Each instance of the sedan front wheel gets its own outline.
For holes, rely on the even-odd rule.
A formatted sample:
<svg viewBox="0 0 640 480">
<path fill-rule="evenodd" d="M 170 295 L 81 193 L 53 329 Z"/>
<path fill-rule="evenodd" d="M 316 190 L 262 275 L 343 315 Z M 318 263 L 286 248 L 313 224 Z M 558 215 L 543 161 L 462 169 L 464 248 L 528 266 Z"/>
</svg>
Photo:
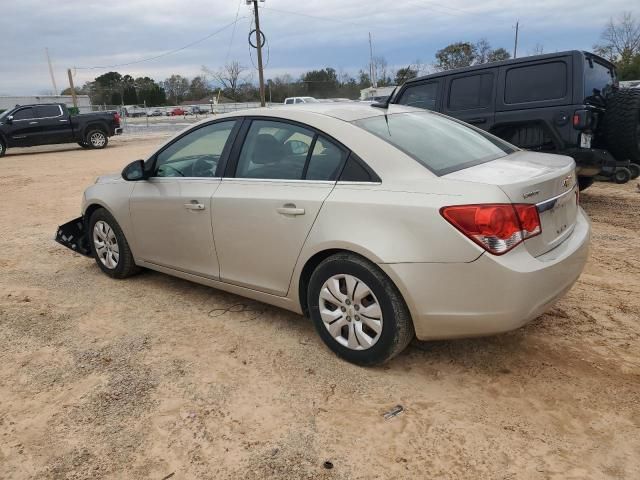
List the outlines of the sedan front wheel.
<svg viewBox="0 0 640 480">
<path fill-rule="evenodd" d="M 341 253 L 332 256 L 320 263 L 312 275 L 309 284 L 307 299 L 311 316 L 317 331 L 328 347 L 341 357 L 351 362 L 362 365 L 374 365 L 384 363 L 402 351 L 414 337 L 414 330 L 409 311 L 399 291 L 387 276 L 374 264 L 359 256 L 348 253 Z"/>
<path fill-rule="evenodd" d="M 99 208 L 91 215 L 89 225 L 90 238 L 93 255 L 97 264 L 103 272 L 113 278 L 122 279 L 131 276 L 139 271 L 139 267 L 136 266 L 130 249 L 127 241 L 119 225 L 110 213 L 105 208 Z"/>
</svg>

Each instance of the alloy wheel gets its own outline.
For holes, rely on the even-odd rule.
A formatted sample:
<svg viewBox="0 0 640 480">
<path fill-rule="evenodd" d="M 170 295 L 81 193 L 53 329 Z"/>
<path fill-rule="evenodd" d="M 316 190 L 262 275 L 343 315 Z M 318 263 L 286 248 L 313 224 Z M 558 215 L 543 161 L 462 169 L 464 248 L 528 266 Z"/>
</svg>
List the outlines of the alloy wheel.
<svg viewBox="0 0 640 480">
<path fill-rule="evenodd" d="M 92 146 L 95 147 L 101 147 L 105 145 L 106 141 L 106 136 L 101 132 L 95 132 L 90 135 L 90 141 Z"/>
<path fill-rule="evenodd" d="M 102 264 L 109 269 L 114 269 L 117 267 L 120 255 L 118 242 L 114 231 L 105 221 L 100 220 L 95 223 L 93 230 L 93 242 L 96 253 Z"/>
<path fill-rule="evenodd" d="M 324 325 L 330 334 L 338 343 L 352 350 L 365 350 L 372 347 L 379 339 L 382 332 L 383 322 L 382 309 L 375 295 L 365 282 L 352 275 L 346 274 L 339 274 L 331 277 L 323 284 L 319 296 L 319 311 Z"/>
</svg>

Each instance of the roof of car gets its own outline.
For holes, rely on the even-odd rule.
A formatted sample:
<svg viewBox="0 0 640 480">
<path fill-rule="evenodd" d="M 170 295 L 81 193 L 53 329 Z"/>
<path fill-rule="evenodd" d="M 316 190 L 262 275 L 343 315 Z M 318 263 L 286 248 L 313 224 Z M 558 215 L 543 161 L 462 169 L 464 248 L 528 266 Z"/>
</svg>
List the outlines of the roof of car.
<svg viewBox="0 0 640 480">
<path fill-rule="evenodd" d="M 585 51 L 572 50 L 532 56 L 513 58 L 506 60 L 475 65 L 433 73 L 410 79 L 405 82 L 407 84 L 418 82 L 423 80 L 467 72 L 506 65 L 512 65 L 554 58 L 562 56 L 579 54 L 589 57 L 596 58 L 602 62 L 614 66 L 609 61 L 593 53 Z"/>
<path fill-rule="evenodd" d="M 389 109 L 374 107 L 369 103 L 347 102 L 333 102 L 329 103 L 308 103 L 285 106 L 275 106 L 262 109 L 254 109 L 245 111 L 243 114 L 248 115 L 254 114 L 267 115 L 270 113 L 277 116 L 277 112 L 285 112 L 290 113 L 294 111 L 307 112 L 329 116 L 338 119 L 349 122 L 365 118 L 390 114 L 417 111 L 424 111 L 416 108 L 399 105 L 389 105 Z"/>
</svg>

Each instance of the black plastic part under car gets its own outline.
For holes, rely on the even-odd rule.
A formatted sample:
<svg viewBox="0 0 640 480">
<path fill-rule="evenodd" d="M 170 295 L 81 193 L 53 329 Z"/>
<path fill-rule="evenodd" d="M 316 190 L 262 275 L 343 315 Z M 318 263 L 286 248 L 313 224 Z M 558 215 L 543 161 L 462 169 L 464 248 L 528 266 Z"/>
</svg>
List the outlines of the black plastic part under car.
<svg viewBox="0 0 640 480">
<path fill-rule="evenodd" d="M 79 217 L 58 227 L 55 238 L 56 242 L 76 252 L 91 258 L 92 254 L 87 236 L 86 227 L 83 217 Z"/>
</svg>

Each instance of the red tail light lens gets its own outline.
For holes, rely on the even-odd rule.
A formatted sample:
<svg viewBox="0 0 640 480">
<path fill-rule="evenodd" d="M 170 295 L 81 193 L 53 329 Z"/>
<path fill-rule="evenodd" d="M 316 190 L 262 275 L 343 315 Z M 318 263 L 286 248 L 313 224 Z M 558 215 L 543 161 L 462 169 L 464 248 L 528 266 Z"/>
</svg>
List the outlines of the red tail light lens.
<svg viewBox="0 0 640 480">
<path fill-rule="evenodd" d="M 499 255 L 506 253 L 525 240 L 541 233 L 541 225 L 539 215 L 535 205 L 527 204 L 482 204 L 478 205 L 465 205 L 445 207 L 441 208 L 441 214 L 445 219 L 466 236 L 492 254 Z"/>
<path fill-rule="evenodd" d="M 121 118 L 119 113 L 114 113 L 114 120 L 116 125 L 119 126 Z"/>
</svg>

